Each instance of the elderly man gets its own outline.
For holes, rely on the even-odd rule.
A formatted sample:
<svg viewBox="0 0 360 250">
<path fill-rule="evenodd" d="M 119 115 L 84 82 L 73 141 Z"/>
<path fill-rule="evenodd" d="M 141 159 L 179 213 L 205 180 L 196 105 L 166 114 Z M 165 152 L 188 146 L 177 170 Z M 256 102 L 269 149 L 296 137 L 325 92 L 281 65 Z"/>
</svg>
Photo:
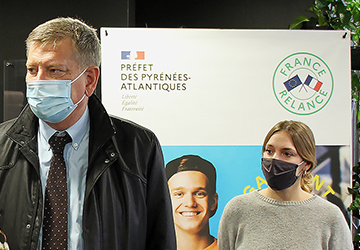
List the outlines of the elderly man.
<svg viewBox="0 0 360 250">
<path fill-rule="evenodd" d="M 112 249 L 176 249 L 174 228 L 169 195 L 165 177 L 162 152 L 156 136 L 150 131 L 136 124 L 109 116 L 99 100 L 93 95 L 100 72 L 100 43 L 95 30 L 79 20 L 70 18 L 57 18 L 40 25 L 30 33 L 26 41 L 27 49 L 27 73 L 26 78 L 28 104 L 18 118 L 0 125 L 0 229 L 6 234 L 10 249 Z"/>
</svg>

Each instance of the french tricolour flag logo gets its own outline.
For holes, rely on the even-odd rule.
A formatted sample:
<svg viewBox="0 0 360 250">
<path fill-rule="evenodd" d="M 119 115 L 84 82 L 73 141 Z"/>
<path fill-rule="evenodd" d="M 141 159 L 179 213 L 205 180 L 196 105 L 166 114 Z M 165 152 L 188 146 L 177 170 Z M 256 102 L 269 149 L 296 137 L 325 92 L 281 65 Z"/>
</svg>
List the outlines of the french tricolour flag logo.
<svg viewBox="0 0 360 250">
<path fill-rule="evenodd" d="M 131 56 L 131 51 L 121 51 L 121 59 L 124 60 L 128 60 L 132 59 Z M 136 55 L 138 55 L 133 59 L 138 60 L 145 60 L 145 51 L 136 51 Z"/>
<path fill-rule="evenodd" d="M 309 86 L 311 88 L 315 90 L 315 91 L 319 91 L 323 83 L 314 78 L 309 75 L 308 76 L 305 81 L 304 84 Z"/>
</svg>

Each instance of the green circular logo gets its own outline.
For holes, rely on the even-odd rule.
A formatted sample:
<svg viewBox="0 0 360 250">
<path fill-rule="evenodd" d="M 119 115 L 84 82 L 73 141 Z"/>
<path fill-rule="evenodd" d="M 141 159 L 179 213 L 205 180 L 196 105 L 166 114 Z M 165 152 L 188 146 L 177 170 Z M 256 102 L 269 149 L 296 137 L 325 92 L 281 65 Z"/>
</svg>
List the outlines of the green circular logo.
<svg viewBox="0 0 360 250">
<path fill-rule="evenodd" d="M 308 115 L 313 114 L 324 108 L 331 98 L 334 86 L 334 81 L 332 73 L 327 64 L 319 57 L 313 54 L 305 52 L 300 52 L 289 55 L 281 61 L 275 70 L 272 83 L 274 94 L 280 104 L 287 110 L 292 113 L 300 115 Z"/>
</svg>

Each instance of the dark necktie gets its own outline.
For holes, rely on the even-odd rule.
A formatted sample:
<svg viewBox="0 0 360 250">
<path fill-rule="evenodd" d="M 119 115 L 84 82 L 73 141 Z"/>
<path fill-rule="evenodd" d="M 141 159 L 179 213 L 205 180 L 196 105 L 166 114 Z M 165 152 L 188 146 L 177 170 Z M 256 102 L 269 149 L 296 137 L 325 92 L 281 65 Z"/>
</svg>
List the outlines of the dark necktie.
<svg viewBox="0 0 360 250">
<path fill-rule="evenodd" d="M 68 231 L 68 211 L 66 169 L 65 163 L 63 155 L 65 145 L 73 140 L 71 138 L 67 132 L 63 132 L 59 135 L 55 134 L 48 141 L 53 152 L 53 156 L 51 160 L 50 167 L 45 192 L 44 209 L 43 232 L 43 236 L 42 249 L 67 249 Z"/>
</svg>

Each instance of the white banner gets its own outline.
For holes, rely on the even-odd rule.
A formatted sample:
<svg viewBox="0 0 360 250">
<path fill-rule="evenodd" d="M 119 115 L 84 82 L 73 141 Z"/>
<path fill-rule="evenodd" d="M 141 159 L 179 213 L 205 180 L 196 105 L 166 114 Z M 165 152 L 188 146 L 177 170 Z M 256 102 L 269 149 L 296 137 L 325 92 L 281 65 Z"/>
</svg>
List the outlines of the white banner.
<svg viewBox="0 0 360 250">
<path fill-rule="evenodd" d="M 102 100 L 109 113 L 133 120 L 153 130 L 158 136 L 163 145 L 260 145 L 266 132 L 277 122 L 284 119 L 301 120 L 310 126 L 316 137 L 317 145 L 350 145 L 351 135 L 349 35 L 345 36 L 343 31 L 235 30 L 221 30 L 102 28 L 101 37 L 103 54 L 102 75 Z M 323 84 L 318 91 L 304 83 L 311 78 Z M 284 83 L 289 81 L 296 84 L 297 79 L 301 85 L 288 92 Z"/>
<path fill-rule="evenodd" d="M 261 147 L 265 135 L 273 125 L 282 120 L 299 120 L 309 125 L 315 135 L 319 165 L 315 170 L 315 192 L 336 203 L 341 203 L 343 211 L 350 203 L 350 198 L 345 189 L 350 186 L 351 160 L 351 91 L 350 68 L 350 35 L 343 31 L 241 30 L 178 29 L 101 28 L 102 54 L 102 101 L 110 114 L 128 119 L 140 124 L 154 131 L 162 144 L 166 163 L 177 157 L 188 154 L 198 155 L 212 162 L 216 168 L 219 199 L 218 211 L 212 220 L 211 231 L 215 237 L 217 233 L 217 224 L 225 204 L 236 195 L 265 187 L 260 165 Z"/>
</svg>

